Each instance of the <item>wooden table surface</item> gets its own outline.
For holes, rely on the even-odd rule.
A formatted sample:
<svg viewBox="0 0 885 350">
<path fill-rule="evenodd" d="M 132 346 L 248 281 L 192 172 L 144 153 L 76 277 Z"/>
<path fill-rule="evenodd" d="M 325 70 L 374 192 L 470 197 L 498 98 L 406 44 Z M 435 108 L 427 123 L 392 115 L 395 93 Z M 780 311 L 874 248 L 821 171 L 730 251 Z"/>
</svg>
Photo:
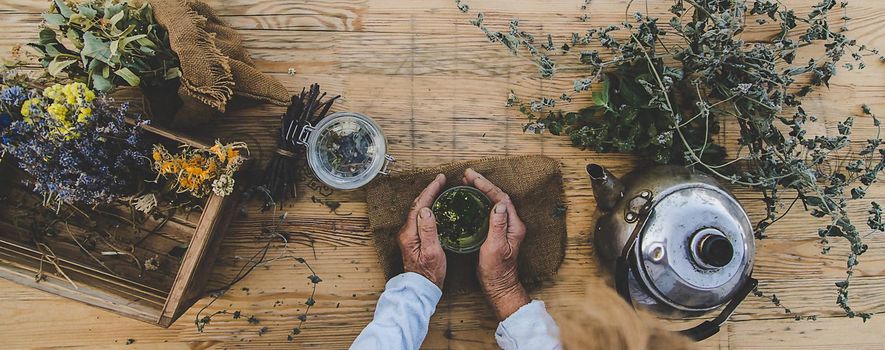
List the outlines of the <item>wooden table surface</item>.
<svg viewBox="0 0 885 350">
<path fill-rule="evenodd" d="M 533 294 L 546 302 L 552 314 L 583 302 L 586 282 L 597 275 L 590 242 L 595 203 L 583 169 L 588 162 L 598 162 L 620 175 L 634 168 L 635 157 L 579 151 L 565 138 L 522 134 L 523 117 L 503 105 L 510 88 L 524 96 L 559 95 L 580 73 L 573 61 L 559 60 L 564 72 L 554 80 L 540 80 L 532 63 L 489 43 L 480 31 L 468 23 L 474 14 L 460 14 L 452 0 L 213 0 L 209 3 L 242 34 L 260 69 L 279 78 L 292 93 L 316 81 L 328 92 L 345 96 L 335 109 L 357 111 L 374 117 L 386 133 L 399 170 L 495 155 L 543 154 L 562 160 L 568 203 L 568 250 L 556 281 Z M 224 315 L 215 317 L 202 334 L 196 331 L 193 319 L 208 298 L 201 300 L 171 328 L 163 329 L 0 280 L 0 348 L 53 347 L 115 348 L 346 348 L 370 319 L 385 282 L 371 240 L 363 191 L 331 193 L 302 183 L 300 199 L 282 208 L 289 215 L 282 229 L 305 235 L 315 242 L 315 255 L 307 244 L 295 243 L 290 247 L 315 267 L 321 279 L 314 307 L 302 334 L 292 343 L 286 339 L 310 291 L 306 270 L 282 260 L 254 271 L 209 310 L 229 309 L 259 318 L 258 326 Z M 814 221 L 799 209 L 770 229 L 770 238 L 757 242 L 756 275 L 765 294 L 776 294 L 795 314 L 816 315 L 818 319 L 797 321 L 766 299 L 750 296 L 719 335 L 702 343 L 709 348 L 884 348 L 885 338 L 885 234 L 869 235 L 870 251 L 863 255 L 852 284 L 851 302 L 857 310 L 878 313 L 867 323 L 847 318 L 835 304 L 836 289 L 833 283 L 844 278 L 846 243 L 835 239 L 830 255 L 821 255 Z M 829 87 L 806 98 L 805 109 L 829 121 L 818 132 L 834 132 L 835 121 L 859 112 L 863 102 L 885 116 L 885 71 L 882 63 L 870 58 L 866 71 L 838 74 Z M 495 319 L 479 294 L 443 298 L 431 322 L 425 348 L 494 348 Z M 525 29 L 536 34 L 550 31 L 561 39 L 582 28 L 580 0 L 548 1 L 477 0 L 469 2 L 473 10 L 484 11 L 490 26 L 503 30 L 511 17 L 520 18 Z M 234 220 L 211 280 L 218 284 L 229 279 L 260 244 L 256 241 L 262 224 L 272 218 L 252 204 L 247 217 Z M 217 121 L 216 136 L 247 140 L 259 154 L 268 154 L 280 109 L 265 106 L 235 111 Z M 15 44 L 33 40 L 46 1 L 0 0 L 0 48 L 5 52 Z M 885 48 L 885 1 L 851 1 L 851 36 L 874 47 Z M 589 11 L 593 27 L 622 21 L 626 1 L 594 0 Z M 763 212 L 760 194 L 740 188 L 733 188 L 754 219 Z M 874 134 L 868 118 L 859 118 L 854 136 L 859 141 Z M 313 197 L 342 202 L 338 217 L 309 199 Z M 721 140 L 733 145 L 737 128 L 726 124 Z M 813 0 L 786 1 L 806 15 Z M 868 198 L 885 201 L 885 186 L 876 185 Z M 859 223 L 865 222 L 863 204 L 853 208 Z M 656 0 L 651 7 L 662 10 L 666 4 Z M 746 36 L 771 34 L 750 30 Z"/>
</svg>

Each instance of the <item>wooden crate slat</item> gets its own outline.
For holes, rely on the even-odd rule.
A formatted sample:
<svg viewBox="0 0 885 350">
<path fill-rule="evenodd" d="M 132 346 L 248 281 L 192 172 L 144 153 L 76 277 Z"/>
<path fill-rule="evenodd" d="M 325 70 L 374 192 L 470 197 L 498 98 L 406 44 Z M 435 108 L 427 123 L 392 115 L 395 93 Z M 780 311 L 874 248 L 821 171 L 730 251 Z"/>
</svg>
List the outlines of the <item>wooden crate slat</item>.
<svg viewBox="0 0 885 350">
<path fill-rule="evenodd" d="M 214 263 L 223 235 L 223 228 L 227 227 L 233 217 L 232 213 L 235 208 L 235 202 L 212 195 L 205 206 L 203 213 L 181 267 L 161 315 L 160 324 L 164 326 L 168 326 L 184 313 L 201 295 L 210 275 L 211 268 Z M 239 197 L 242 191 L 235 191 L 228 197 Z M 243 188 L 242 180 L 240 176 L 239 190 Z"/>
<path fill-rule="evenodd" d="M 75 288 L 64 278 L 48 272 L 54 271 L 54 267 L 48 262 L 44 263 L 46 279 L 36 283 L 34 276 L 36 271 L 30 263 L 23 263 L 19 260 L 23 257 L 4 249 L 0 249 L 0 273 L 5 278 L 14 282 L 99 307 L 127 316 L 153 323 L 159 306 L 164 299 L 149 295 L 141 294 L 136 289 L 120 290 L 116 285 L 99 280 L 92 280 L 90 285 L 82 282 L 86 278 L 90 278 L 89 274 L 66 264 L 60 264 L 67 275 L 73 279 L 82 281 Z"/>
<path fill-rule="evenodd" d="M 58 256 L 71 257 L 64 260 L 73 261 L 74 257 L 84 260 L 78 264 L 97 271 L 106 271 L 103 267 L 90 258 L 74 243 L 68 241 L 70 238 L 66 236 L 54 237 L 46 242 L 49 246 Z M 160 266 L 164 271 L 144 271 L 147 277 L 141 279 L 154 281 L 157 288 L 167 288 L 172 285 L 179 263 L 172 259 L 165 259 L 164 263 L 171 266 Z M 104 263 L 123 279 L 134 281 L 133 277 L 138 275 L 140 271 L 129 258 L 120 257 L 120 259 L 105 260 Z M 5 233 L 15 230 L 19 232 L 26 232 L 22 228 L 12 226 L 6 223 L 0 222 L 0 226 L 3 230 L 0 234 L 0 239 L 7 244 L 13 244 L 30 249 L 33 244 L 29 242 L 12 239 Z M 143 248 L 136 247 L 136 253 L 145 256 L 154 252 Z"/>
<path fill-rule="evenodd" d="M 116 286 L 115 288 L 125 294 L 129 294 L 137 296 L 140 298 L 155 298 L 161 301 L 168 297 L 168 293 L 140 283 L 118 277 L 66 259 L 58 256 L 58 263 L 66 273 L 73 271 L 89 277 L 91 282 L 101 283 L 108 286 Z M 43 261 L 44 271 L 52 271 L 55 269 L 41 253 L 28 248 L 9 244 L 8 242 L 0 242 L 0 251 L 12 258 L 10 259 L 26 266 L 36 275 L 40 261 Z"/>
<path fill-rule="evenodd" d="M 0 196 L 13 199 L 0 202 L 0 276 L 11 281 L 111 311 L 135 319 L 167 328 L 200 297 L 207 281 L 222 237 L 231 217 L 230 212 L 236 205 L 238 193 L 225 197 L 210 196 L 202 205 L 187 213 L 178 212 L 157 229 L 160 220 L 137 213 L 122 205 L 112 205 L 83 209 L 97 225 L 81 217 L 78 222 L 54 223 L 50 226 L 63 232 L 44 240 L 56 257 L 61 270 L 77 284 L 76 288 L 66 279 L 55 271 L 55 267 L 34 243 L 27 224 L 16 225 L 14 217 L 25 218 L 42 203 L 40 196 L 35 194 L 20 181 L 26 174 L 4 161 L 0 166 Z M 121 249 L 132 249 L 141 264 L 149 257 L 160 256 L 160 269 L 153 271 L 141 271 L 141 267 L 122 254 L 119 259 L 98 256 L 111 272 L 83 252 L 81 240 L 93 233 L 114 238 L 114 245 Z M 172 143 L 203 147 L 208 144 L 153 126 L 144 126 L 146 131 Z M 172 249 L 182 245 L 188 246 L 180 261 L 169 254 Z M 38 282 L 34 279 L 42 261 L 45 279 Z M 106 252 L 108 243 L 100 241 L 96 245 Z M 139 223 L 137 228 L 130 225 L 133 221 Z"/>
</svg>

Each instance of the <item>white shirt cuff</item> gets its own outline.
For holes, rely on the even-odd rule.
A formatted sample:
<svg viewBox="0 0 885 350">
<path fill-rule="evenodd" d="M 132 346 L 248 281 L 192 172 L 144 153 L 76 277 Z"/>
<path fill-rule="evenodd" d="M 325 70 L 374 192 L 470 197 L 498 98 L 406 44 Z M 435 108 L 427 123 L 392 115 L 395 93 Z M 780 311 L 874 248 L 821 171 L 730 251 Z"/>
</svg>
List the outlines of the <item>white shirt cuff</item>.
<svg viewBox="0 0 885 350">
<path fill-rule="evenodd" d="M 503 350 L 520 349 L 562 349 L 559 337 L 559 329 L 552 317 L 547 312 L 543 301 L 535 300 L 520 308 L 506 319 L 500 323 L 495 333 L 497 343 Z"/>
<path fill-rule="evenodd" d="M 424 276 L 413 272 L 405 272 L 390 279 L 385 286 L 385 290 L 396 290 L 409 288 L 415 291 L 418 296 L 433 305 L 437 304 L 441 298 L 442 292 L 440 288 Z"/>
</svg>

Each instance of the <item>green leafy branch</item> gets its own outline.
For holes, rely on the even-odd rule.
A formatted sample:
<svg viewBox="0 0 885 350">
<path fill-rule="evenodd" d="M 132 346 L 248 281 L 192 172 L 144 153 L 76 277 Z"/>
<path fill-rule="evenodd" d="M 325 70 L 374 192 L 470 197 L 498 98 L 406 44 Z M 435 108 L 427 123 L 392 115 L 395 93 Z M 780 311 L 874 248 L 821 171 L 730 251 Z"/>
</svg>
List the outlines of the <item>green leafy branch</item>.
<svg viewBox="0 0 885 350">
<path fill-rule="evenodd" d="M 603 49 L 581 50 L 577 60 L 586 67 L 587 77 L 575 80 L 572 89 L 557 98 L 541 97 L 524 103 L 511 91 L 506 105 L 515 106 L 527 117 L 526 132 L 568 135 L 575 146 L 600 152 L 630 152 L 663 164 L 681 164 L 703 170 L 733 184 L 743 185 L 762 191 L 767 216 L 756 224 L 757 238 L 764 238 L 765 229 L 783 217 L 799 201 L 812 216 L 831 219 L 818 233 L 826 253 L 829 249 L 829 237 L 844 237 L 850 244 L 845 281 L 838 283 L 837 304 L 851 317 L 869 318 L 870 314 L 854 312 L 848 304 L 848 284 L 859 258 L 868 248 L 857 228 L 851 223 L 847 210 L 848 201 L 862 199 L 885 167 L 885 144 L 879 135 L 868 140 L 862 151 L 852 151 L 850 145 L 854 116 L 838 123 L 836 136 L 809 135 L 806 126 L 818 120 L 803 109 L 801 99 L 818 87 L 827 87 L 838 66 L 846 70 L 865 69 L 864 57 L 879 56 L 879 52 L 830 29 L 828 14 L 838 6 L 843 12 L 842 20 L 847 22 L 846 3 L 822 0 L 804 18 L 779 3 L 766 0 L 747 1 L 673 0 L 672 17 L 665 23 L 645 13 L 630 13 L 631 0 L 626 7 L 622 24 L 590 29 L 583 33 L 572 33 L 570 42 L 557 48 L 551 35 L 539 50 L 532 35 L 519 29 L 519 20 L 512 20 L 508 32 L 489 30 L 481 13 L 471 22 L 482 30 L 491 42 L 500 42 L 514 54 L 524 49 L 538 67 L 542 79 L 554 76 L 556 64 L 546 52 L 564 55 L 575 49 L 596 45 Z M 736 154 L 730 155 L 714 139 L 726 119 L 740 126 Z M 781 29 L 774 37 L 748 45 L 741 37 L 752 18 L 758 26 L 773 23 Z M 575 112 L 564 111 L 557 105 L 571 102 L 574 95 L 591 91 L 592 105 Z M 798 48 L 815 44 L 824 48 L 824 56 L 808 59 L 806 64 L 794 65 Z M 780 193 L 785 189 L 797 192 L 784 213 Z M 881 233 L 882 226 L 874 215 L 882 210 L 875 205 L 867 225 Z M 864 116 L 879 130 L 880 122 L 865 105 Z M 615 33 L 626 32 L 626 38 Z"/>
<path fill-rule="evenodd" d="M 105 92 L 120 86 L 158 87 L 181 76 L 177 55 L 169 47 L 168 36 L 164 29 L 156 23 L 150 6 L 147 2 L 138 7 L 124 0 L 84 1 L 72 8 L 64 0 L 53 0 L 49 11 L 43 14 L 44 21 L 37 42 L 27 44 L 40 54 L 40 62 L 50 75 L 57 77 L 67 74 L 69 78 L 85 82 L 94 89 Z"/>
</svg>

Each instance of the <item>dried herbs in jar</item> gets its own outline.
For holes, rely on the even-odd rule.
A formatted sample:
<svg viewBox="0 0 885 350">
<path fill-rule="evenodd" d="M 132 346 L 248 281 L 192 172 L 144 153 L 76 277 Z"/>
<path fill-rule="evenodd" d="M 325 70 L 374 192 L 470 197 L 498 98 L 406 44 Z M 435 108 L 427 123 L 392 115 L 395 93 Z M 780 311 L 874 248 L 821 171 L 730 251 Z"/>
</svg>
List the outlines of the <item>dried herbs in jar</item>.
<svg viewBox="0 0 885 350">
<path fill-rule="evenodd" d="M 318 123 L 315 127 L 305 126 L 306 132 L 302 132 L 301 143 L 306 145 L 308 162 L 318 179 L 332 188 L 344 190 L 356 189 L 368 183 L 379 174 L 387 174 L 388 165 L 394 160 L 387 153 L 387 143 L 383 133 L 379 126 L 370 118 L 362 114 L 351 112 L 339 112 L 326 117 Z"/>
<path fill-rule="evenodd" d="M 375 143 L 370 134 L 355 121 L 344 120 L 329 128 L 320 138 L 321 151 L 320 155 L 322 162 L 331 174 L 341 177 L 353 177 L 364 173 L 370 166 L 377 151 Z"/>
</svg>

